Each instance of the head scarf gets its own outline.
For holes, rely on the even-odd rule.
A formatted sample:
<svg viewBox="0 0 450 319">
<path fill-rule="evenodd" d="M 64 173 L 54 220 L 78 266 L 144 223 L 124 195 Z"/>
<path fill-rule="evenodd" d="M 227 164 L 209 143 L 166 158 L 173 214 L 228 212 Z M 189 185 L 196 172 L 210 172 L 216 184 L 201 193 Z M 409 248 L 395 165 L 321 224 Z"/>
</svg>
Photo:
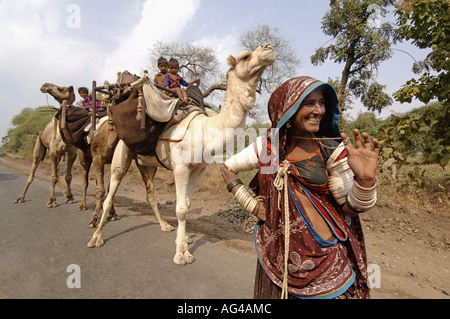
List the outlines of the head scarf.
<svg viewBox="0 0 450 319">
<path fill-rule="evenodd" d="M 288 120 L 295 115 L 300 108 L 303 101 L 311 92 L 318 88 L 323 88 L 326 104 L 326 110 L 325 115 L 321 122 L 319 131 L 316 135 L 320 136 L 335 137 L 340 137 L 339 124 L 340 117 L 339 104 L 336 93 L 333 87 L 329 84 L 307 76 L 302 76 L 288 80 L 273 92 L 268 104 L 268 111 L 271 122 L 271 130 L 273 133 L 273 138 L 275 138 L 277 133 L 280 133 L 279 138 L 285 141 L 286 129 L 285 125 Z M 280 150 L 285 146 L 280 143 Z"/>
</svg>

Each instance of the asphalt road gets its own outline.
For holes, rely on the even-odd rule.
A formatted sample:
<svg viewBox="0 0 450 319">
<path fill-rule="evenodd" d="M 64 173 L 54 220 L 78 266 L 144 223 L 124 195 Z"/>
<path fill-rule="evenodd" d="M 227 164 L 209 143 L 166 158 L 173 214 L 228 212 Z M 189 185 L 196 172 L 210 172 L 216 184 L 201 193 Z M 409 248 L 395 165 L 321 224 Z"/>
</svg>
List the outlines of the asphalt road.
<svg viewBox="0 0 450 319">
<path fill-rule="evenodd" d="M 157 223 L 151 222 L 141 217 L 123 214 L 121 220 L 109 223 L 105 226 L 103 234 L 105 245 L 100 248 L 88 248 L 87 244 L 95 230 L 86 227 L 93 211 L 78 212 L 78 204 L 64 204 L 61 192 L 57 189 L 59 207 L 50 209 L 45 207 L 50 191 L 49 183 L 41 180 L 35 179 L 28 192 L 24 203 L 16 204 L 14 200 L 22 190 L 26 182 L 26 176 L 15 174 L 0 165 L 0 299 L 31 298 L 36 299 L 107 298 L 204 299 L 243 299 L 252 298 L 255 266 L 256 262 L 255 257 L 229 250 L 198 235 L 192 235 L 193 243 L 189 249 L 196 259 L 192 265 L 178 266 L 171 262 L 175 252 L 175 232 L 163 233 Z M 80 195 L 75 193 L 76 199 L 80 200 Z"/>
</svg>

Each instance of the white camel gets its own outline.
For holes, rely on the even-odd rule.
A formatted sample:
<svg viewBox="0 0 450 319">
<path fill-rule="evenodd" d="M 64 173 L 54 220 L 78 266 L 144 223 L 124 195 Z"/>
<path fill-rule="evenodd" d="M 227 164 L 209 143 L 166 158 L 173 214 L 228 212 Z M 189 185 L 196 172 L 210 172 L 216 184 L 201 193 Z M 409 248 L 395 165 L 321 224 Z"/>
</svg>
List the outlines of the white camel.
<svg viewBox="0 0 450 319">
<path fill-rule="evenodd" d="M 254 106 L 256 94 L 256 86 L 266 67 L 272 65 L 275 61 L 276 55 L 270 44 L 264 44 L 252 52 L 244 51 L 239 53 L 235 58 L 230 56 L 227 61 L 230 66 L 227 76 L 227 88 L 223 105 L 220 113 L 213 117 L 208 117 L 202 114 L 195 117 L 192 121 L 183 139 L 178 142 L 159 140 L 157 149 L 164 153 L 162 157 L 168 158 L 165 166 L 173 171 L 176 189 L 176 214 L 178 221 L 178 225 L 176 241 L 176 253 L 173 260 L 175 264 L 184 265 L 194 262 L 194 258 L 188 249 L 189 239 L 186 235 L 186 217 L 191 203 L 192 195 L 204 174 L 209 161 L 202 156 L 198 158 L 198 154 L 207 153 L 213 157 L 215 150 L 222 150 L 233 141 L 236 136 L 234 129 L 244 128 L 247 114 Z M 123 141 L 119 141 L 114 154 L 111 166 L 111 173 L 110 190 L 103 206 L 103 214 L 99 225 L 87 247 L 101 247 L 104 243 L 102 236 L 102 229 L 113 203 L 114 196 L 131 163 L 133 155 Z M 153 186 L 153 180 L 158 166 L 162 166 L 153 157 L 138 156 L 138 161 L 146 170 L 147 182 Z M 151 187 L 149 187 L 148 199 L 151 204 L 154 200 Z M 221 132 L 222 138 L 218 138 L 218 134 L 208 134 L 208 132 Z M 200 136 L 202 140 L 195 139 Z M 156 207 L 155 202 L 151 206 Z"/>
</svg>

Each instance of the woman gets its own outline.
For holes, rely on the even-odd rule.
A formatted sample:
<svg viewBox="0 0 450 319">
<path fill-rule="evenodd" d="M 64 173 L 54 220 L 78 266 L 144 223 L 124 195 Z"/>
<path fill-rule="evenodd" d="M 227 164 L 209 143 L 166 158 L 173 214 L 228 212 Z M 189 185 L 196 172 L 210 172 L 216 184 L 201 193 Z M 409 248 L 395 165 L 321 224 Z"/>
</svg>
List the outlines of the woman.
<svg viewBox="0 0 450 319">
<path fill-rule="evenodd" d="M 375 176 L 380 143 L 374 138 L 372 151 L 370 137 L 365 133 L 361 136 L 358 130 L 354 131 L 356 148 L 354 148 L 345 134 L 339 132 L 339 111 L 336 93 L 330 85 L 305 76 L 288 80 L 272 94 L 267 107 L 272 124 L 266 135 L 222 165 L 221 172 L 228 189 L 245 209 L 262 219 L 255 230 L 255 241 L 258 258 L 254 298 L 369 298 L 369 289 L 367 285 L 367 264 L 364 240 L 358 214 L 368 210 L 375 204 L 377 180 Z M 236 173 L 258 167 L 258 173 L 250 186 L 259 197 L 254 198 L 247 188 L 243 186 Z"/>
</svg>

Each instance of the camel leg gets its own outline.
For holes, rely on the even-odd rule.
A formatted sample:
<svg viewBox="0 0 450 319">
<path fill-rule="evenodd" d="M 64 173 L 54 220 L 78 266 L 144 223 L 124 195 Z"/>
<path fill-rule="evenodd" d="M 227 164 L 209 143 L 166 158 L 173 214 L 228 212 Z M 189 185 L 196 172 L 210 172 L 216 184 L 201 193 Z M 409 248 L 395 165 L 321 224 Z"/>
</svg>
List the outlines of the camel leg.
<svg viewBox="0 0 450 319">
<path fill-rule="evenodd" d="M 71 204 L 76 202 L 71 191 L 72 173 L 72 168 L 77 156 L 76 150 L 72 149 L 67 152 L 68 157 L 67 162 L 67 169 L 65 177 L 66 187 L 65 195 L 66 199 L 66 203 Z"/>
<path fill-rule="evenodd" d="M 88 226 L 91 228 L 95 228 L 98 224 L 100 220 L 101 216 L 101 211 L 104 199 L 105 194 L 104 179 L 104 166 L 99 162 L 97 157 L 94 157 L 93 162 L 93 166 L 95 170 L 96 180 L 96 206 L 90 222 Z"/>
<path fill-rule="evenodd" d="M 92 248 L 95 247 L 101 247 L 104 243 L 102 236 L 102 229 L 105 223 L 113 204 L 114 197 L 119 187 L 121 181 L 130 167 L 133 156 L 129 151 L 125 144 L 120 140 L 115 150 L 112 161 L 111 166 L 111 174 L 110 189 L 106 198 L 103 205 L 103 212 L 98 228 L 94 233 L 92 239 L 88 242 L 88 247 Z"/>
<path fill-rule="evenodd" d="M 154 185 L 153 181 L 158 167 L 140 165 L 136 160 L 136 164 L 141 174 L 143 180 L 146 187 L 147 193 L 147 201 L 152 208 L 160 224 L 162 232 L 172 232 L 176 228 L 167 223 L 161 215 L 157 204 L 154 198 Z"/>
<path fill-rule="evenodd" d="M 202 178 L 206 172 L 206 165 L 204 166 L 199 165 L 194 168 L 190 175 L 187 191 L 186 193 L 187 207 L 190 208 L 192 203 L 192 197 L 194 193 Z M 188 243 L 188 244 L 192 244 L 192 239 L 188 236 L 186 234 L 186 239 Z"/>
<path fill-rule="evenodd" d="M 190 253 L 188 249 L 188 242 L 186 234 L 186 224 L 188 209 L 189 211 L 187 200 L 187 190 L 189 183 L 189 177 L 190 173 L 189 168 L 182 165 L 176 165 L 174 169 L 174 173 L 175 181 L 177 202 L 176 205 L 176 213 L 178 221 L 177 235 L 176 240 L 176 253 L 174 257 L 173 262 L 178 265 L 184 265 L 193 263 L 195 259 Z"/>
<path fill-rule="evenodd" d="M 87 210 L 86 198 L 88 185 L 89 185 L 89 173 L 92 161 L 92 158 L 91 158 L 85 153 L 80 150 L 78 150 L 78 155 L 80 162 L 81 165 L 83 169 L 83 189 L 82 200 L 78 210 L 83 211 Z"/>
<path fill-rule="evenodd" d="M 197 187 L 200 183 L 201 180 L 206 172 L 206 169 L 207 165 L 197 165 L 191 173 L 190 175 L 189 182 L 189 186 L 187 189 L 187 204 L 189 208 L 190 208 L 192 201 L 192 197 Z"/>
<path fill-rule="evenodd" d="M 93 166 L 95 170 L 96 180 L 96 206 L 90 222 L 89 223 L 89 228 L 95 228 L 98 224 L 100 220 L 101 216 L 102 207 L 104 202 L 105 193 L 104 176 L 104 170 L 105 166 L 100 157 L 96 156 L 93 160 Z M 107 220 L 115 221 L 121 218 L 116 214 L 113 205 Z"/>
<path fill-rule="evenodd" d="M 46 207 L 51 208 L 57 207 L 55 192 L 55 187 L 58 182 L 58 169 L 60 158 L 56 153 L 57 152 L 50 152 L 49 157 L 50 157 L 51 169 L 50 184 L 51 182 L 51 191 L 50 196 L 46 205 Z"/>
<path fill-rule="evenodd" d="M 17 198 L 14 202 L 17 203 L 23 203 L 27 191 L 34 179 L 35 173 L 41 161 L 44 159 L 47 149 L 42 143 L 39 137 L 38 137 L 35 143 L 35 146 L 33 152 L 33 161 L 30 174 L 28 178 L 27 183 L 23 191 Z"/>
</svg>

